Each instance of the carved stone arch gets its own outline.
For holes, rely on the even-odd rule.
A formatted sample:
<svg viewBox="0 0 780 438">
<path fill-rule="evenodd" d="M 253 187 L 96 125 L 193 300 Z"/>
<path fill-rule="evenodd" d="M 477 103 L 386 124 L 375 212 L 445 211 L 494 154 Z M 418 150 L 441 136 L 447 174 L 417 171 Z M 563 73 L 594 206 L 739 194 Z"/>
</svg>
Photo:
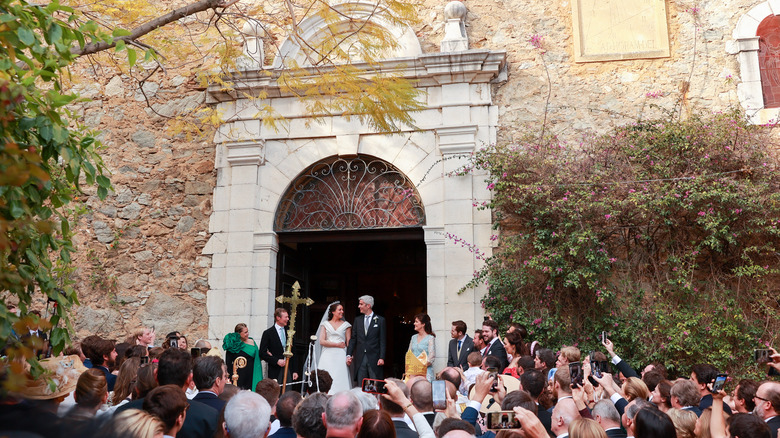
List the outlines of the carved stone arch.
<svg viewBox="0 0 780 438">
<path fill-rule="evenodd" d="M 308 46 L 315 47 L 326 38 L 342 35 L 346 36 L 354 33 L 355 21 L 362 22 L 362 32 L 372 33 L 372 28 L 381 27 L 388 31 L 398 44 L 398 48 L 386 54 L 385 59 L 415 57 L 423 54 L 419 41 L 411 28 L 391 23 L 378 14 L 376 4 L 361 1 L 338 3 L 332 6 L 333 10 L 342 19 L 334 23 L 328 21 L 320 15 L 313 15 L 303 20 L 298 27 L 298 34 L 294 36 L 288 36 L 281 45 L 278 53 L 273 62 L 273 68 L 280 68 L 293 64 L 304 67 L 310 65 L 306 57 L 304 49 L 299 41 L 305 41 Z"/>
<path fill-rule="evenodd" d="M 358 155 L 351 158 L 333 156 L 315 163 L 294 179 L 280 200 L 274 223 L 274 232 L 303 231 L 318 231 L 421 227 L 425 225 L 425 213 L 419 193 L 406 176 L 392 164 L 368 155 Z"/>
<path fill-rule="evenodd" d="M 740 77 L 741 81 L 738 85 L 737 90 L 740 103 L 747 113 L 753 123 L 766 123 L 772 121 L 777 121 L 780 116 L 780 108 L 771 108 L 765 104 L 762 82 L 762 71 L 759 59 L 760 42 L 759 25 L 768 18 L 780 15 L 780 0 L 766 0 L 756 5 L 743 15 L 739 19 L 733 33 L 733 39 L 726 48 L 729 53 L 737 55 L 740 68 Z"/>
</svg>

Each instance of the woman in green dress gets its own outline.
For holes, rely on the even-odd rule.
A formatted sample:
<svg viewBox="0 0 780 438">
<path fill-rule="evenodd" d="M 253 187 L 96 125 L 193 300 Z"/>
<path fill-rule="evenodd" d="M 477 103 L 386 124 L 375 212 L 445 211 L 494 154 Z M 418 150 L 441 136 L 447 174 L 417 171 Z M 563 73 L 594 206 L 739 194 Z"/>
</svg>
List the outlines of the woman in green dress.
<svg viewBox="0 0 780 438">
<path fill-rule="evenodd" d="M 232 383 L 233 369 L 234 361 L 239 357 L 244 357 L 246 360 L 246 367 L 238 369 L 238 378 L 237 385 L 239 388 L 254 391 L 258 382 L 262 380 L 262 370 L 258 347 L 253 338 L 249 337 L 248 329 L 245 323 L 240 323 L 235 326 L 234 332 L 227 334 L 223 340 L 223 348 L 226 352 L 226 363 L 229 376 Z"/>
</svg>

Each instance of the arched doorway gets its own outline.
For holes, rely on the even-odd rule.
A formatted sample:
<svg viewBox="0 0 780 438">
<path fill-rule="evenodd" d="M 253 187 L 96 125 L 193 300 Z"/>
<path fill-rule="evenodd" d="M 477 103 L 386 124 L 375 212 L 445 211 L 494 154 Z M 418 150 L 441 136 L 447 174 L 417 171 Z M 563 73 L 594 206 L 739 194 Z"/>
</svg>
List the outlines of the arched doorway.
<svg viewBox="0 0 780 438">
<path fill-rule="evenodd" d="M 295 357 L 305 358 L 310 335 L 316 332 L 317 326 L 329 303 L 338 300 L 345 306 L 345 318 L 351 323 L 357 315 L 358 297 L 365 294 L 375 296 L 375 312 L 386 317 L 388 324 L 386 374 L 400 376 L 403 372 L 403 357 L 412 332 L 411 323 L 415 314 L 426 310 L 426 249 L 422 228 L 425 224 L 425 212 L 417 190 L 405 175 L 386 161 L 367 155 L 358 155 L 347 158 L 335 156 L 319 161 L 302 172 L 289 186 L 282 197 L 275 217 L 274 228 L 279 240 L 277 267 L 277 294 L 287 293 L 295 280 L 301 283 L 304 295 L 314 299 L 315 304 L 304 310 L 296 324 Z"/>
</svg>

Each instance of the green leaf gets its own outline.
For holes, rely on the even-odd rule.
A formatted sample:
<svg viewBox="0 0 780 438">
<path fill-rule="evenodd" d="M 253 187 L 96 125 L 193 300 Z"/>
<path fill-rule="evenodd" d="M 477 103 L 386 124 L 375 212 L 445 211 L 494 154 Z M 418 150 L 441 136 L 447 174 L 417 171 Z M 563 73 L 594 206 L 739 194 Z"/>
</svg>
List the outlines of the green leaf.
<svg viewBox="0 0 780 438">
<path fill-rule="evenodd" d="M 115 38 L 120 37 L 127 36 L 131 35 L 131 32 L 125 29 L 117 28 L 115 28 L 112 32 L 112 37 Z"/>
<path fill-rule="evenodd" d="M 9 211 L 11 215 L 15 220 L 21 217 L 25 214 L 25 210 L 21 201 L 17 200 L 11 200 L 9 203 Z"/>
<path fill-rule="evenodd" d="M 127 49 L 129 66 L 132 67 L 135 65 L 136 61 L 137 54 L 135 49 L 129 48 Z"/>
<path fill-rule="evenodd" d="M 96 181 L 100 187 L 109 188 L 110 188 L 111 184 L 109 178 L 101 174 L 102 175 L 97 175 L 96 180 Z"/>
<path fill-rule="evenodd" d="M 126 47 L 125 41 L 123 40 L 119 40 L 116 42 L 115 51 L 118 52 L 125 49 Z"/>
<path fill-rule="evenodd" d="M 107 196 L 108 192 L 106 188 L 104 187 L 98 187 L 97 190 L 97 194 L 99 198 L 99 199 L 104 200 Z"/>
<path fill-rule="evenodd" d="M 50 26 L 48 30 L 48 39 L 50 43 L 56 43 L 62 41 L 62 29 L 59 25 L 55 23 Z"/>
<path fill-rule="evenodd" d="M 32 46 L 35 42 L 35 36 L 33 32 L 29 29 L 25 27 L 20 27 L 16 32 L 18 37 L 21 42 L 27 46 Z"/>
</svg>

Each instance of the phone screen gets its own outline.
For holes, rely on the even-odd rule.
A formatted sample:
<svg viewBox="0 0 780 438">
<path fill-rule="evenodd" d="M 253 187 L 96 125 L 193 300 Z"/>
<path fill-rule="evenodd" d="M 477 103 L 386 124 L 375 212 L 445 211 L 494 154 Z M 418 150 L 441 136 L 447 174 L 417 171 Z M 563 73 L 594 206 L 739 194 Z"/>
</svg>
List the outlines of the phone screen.
<svg viewBox="0 0 780 438">
<path fill-rule="evenodd" d="M 592 361 L 591 364 L 591 369 L 593 376 L 597 377 L 598 378 L 602 378 L 602 374 L 601 363 L 600 361 Z"/>
<path fill-rule="evenodd" d="M 713 384 L 711 392 L 716 393 L 722 390 L 727 380 L 727 374 L 718 374 Z"/>
<path fill-rule="evenodd" d="M 601 336 L 601 341 L 603 345 L 606 341 L 606 332 L 604 331 L 602 331 Z"/>
<path fill-rule="evenodd" d="M 492 430 L 515 429 L 521 428 L 521 424 L 515 417 L 514 411 L 500 411 L 496 412 L 489 412 L 487 415 L 487 428 Z"/>
<path fill-rule="evenodd" d="M 443 380 L 434 380 L 432 383 L 432 392 L 433 408 L 436 410 L 445 410 L 447 406 L 446 405 L 446 382 Z"/>
<path fill-rule="evenodd" d="M 386 394 L 387 390 L 385 386 L 385 380 L 369 379 L 364 379 L 362 383 L 362 391 L 364 392 L 376 394 Z"/>
<path fill-rule="evenodd" d="M 494 367 L 488 367 L 486 371 L 488 372 L 490 377 L 494 379 L 493 383 L 491 386 L 490 392 L 497 392 L 498 384 L 498 369 Z"/>
<path fill-rule="evenodd" d="M 765 349 L 757 349 L 755 350 L 754 351 L 754 356 L 755 362 L 760 363 L 766 363 L 771 361 L 771 350 Z"/>
<path fill-rule="evenodd" d="M 573 362 L 569 364 L 569 370 L 570 374 L 571 382 L 582 386 L 583 382 L 583 376 L 580 362 Z"/>
</svg>

